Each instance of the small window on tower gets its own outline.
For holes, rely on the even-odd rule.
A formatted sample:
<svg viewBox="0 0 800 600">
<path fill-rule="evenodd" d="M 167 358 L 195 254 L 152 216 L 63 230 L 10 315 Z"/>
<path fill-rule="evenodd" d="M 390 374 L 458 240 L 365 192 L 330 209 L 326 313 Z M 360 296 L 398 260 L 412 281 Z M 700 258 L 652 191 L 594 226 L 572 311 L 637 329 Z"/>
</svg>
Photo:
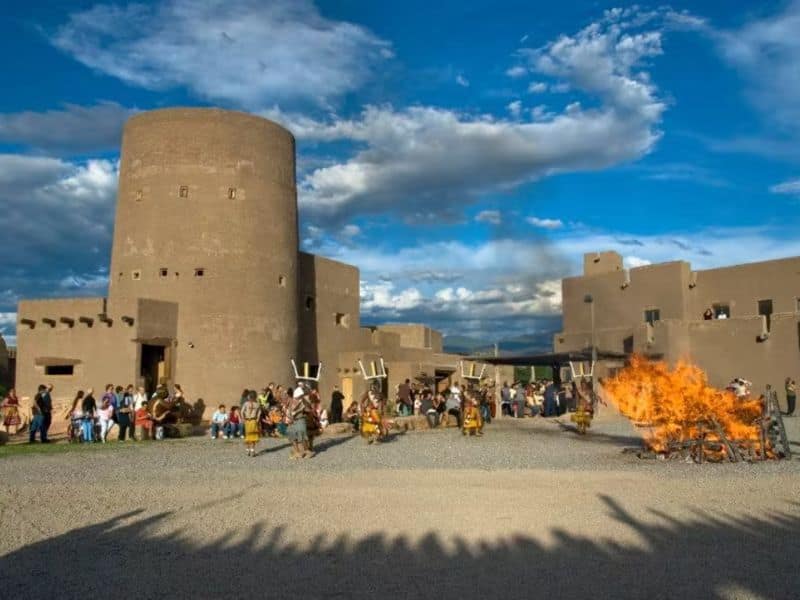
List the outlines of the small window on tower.
<svg viewBox="0 0 800 600">
<path fill-rule="evenodd" d="M 135 280 L 140 280 L 141 278 L 141 271 L 139 270 L 136 270 L 132 271 L 132 279 Z"/>
<path fill-rule="evenodd" d="M 313 310 L 315 305 L 314 298 L 313 296 L 306 296 L 305 301 L 305 308 L 308 312 L 309 311 Z"/>
<path fill-rule="evenodd" d="M 335 313 L 335 322 L 338 327 L 349 328 L 349 321 L 350 323 L 349 315 L 345 313 Z"/>
<path fill-rule="evenodd" d="M 189 187 L 187 186 L 180 186 L 179 194 L 180 198 L 188 198 L 189 194 Z"/>
<path fill-rule="evenodd" d="M 287 281 L 286 282 L 286 277 L 283 275 L 279 275 L 278 280 L 278 285 L 281 287 L 286 287 Z"/>
<path fill-rule="evenodd" d="M 143 190 L 139 189 L 140 190 L 137 190 L 135 198 L 136 200 L 136 202 L 141 202 L 143 199 Z"/>
<path fill-rule="evenodd" d="M 231 199 L 235 199 L 237 190 L 233 187 L 228 189 L 228 198 Z"/>
<path fill-rule="evenodd" d="M 168 275 L 168 269 L 166 268 L 163 268 L 159 269 L 159 276 L 162 278 L 166 278 Z"/>
<path fill-rule="evenodd" d="M 194 272 L 195 277 L 203 277 L 204 275 L 204 268 L 196 268 Z"/>
</svg>

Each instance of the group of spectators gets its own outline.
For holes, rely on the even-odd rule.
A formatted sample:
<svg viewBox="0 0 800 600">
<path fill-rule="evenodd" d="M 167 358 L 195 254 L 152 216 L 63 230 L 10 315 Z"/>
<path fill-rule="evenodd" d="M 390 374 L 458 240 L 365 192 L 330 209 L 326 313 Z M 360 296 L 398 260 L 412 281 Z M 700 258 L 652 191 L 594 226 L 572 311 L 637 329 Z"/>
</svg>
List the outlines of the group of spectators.
<svg viewBox="0 0 800 600">
<path fill-rule="evenodd" d="M 241 412 L 250 398 L 257 404 L 260 436 L 279 437 L 286 435 L 289 407 L 296 391 L 301 390 L 308 398 L 308 402 L 313 410 L 313 415 L 321 430 L 327 427 L 330 421 L 327 410 L 322 407 L 321 399 L 317 390 L 303 387 L 292 388 L 271 383 L 259 391 L 247 389 L 243 390 L 238 401 L 229 408 L 221 403 L 211 417 L 210 430 L 210 439 L 231 439 L 244 437 L 245 424 Z"/>
<path fill-rule="evenodd" d="M 753 384 L 749 381 L 740 377 L 736 377 L 726 386 L 726 390 L 731 391 L 739 400 L 746 400 L 751 398 Z M 797 388 L 795 380 L 788 376 L 784 382 L 784 392 L 787 409 L 783 416 L 794 416 L 796 405 L 796 400 Z M 773 389 L 772 384 L 766 384 L 765 391 L 763 397 L 767 402 L 772 404 L 778 408 L 780 405 L 777 390 Z"/>
<path fill-rule="evenodd" d="M 518 381 L 511 386 L 505 381 L 500 391 L 501 409 L 505 415 L 521 418 L 528 416 L 540 416 L 545 417 L 560 416 L 566 412 L 575 410 L 582 395 L 588 396 L 591 392 L 587 389 L 580 389 L 588 383 L 582 381 L 580 387 L 576 381 L 568 383 L 559 384 L 551 380 L 539 380 L 524 384 Z"/>
</svg>

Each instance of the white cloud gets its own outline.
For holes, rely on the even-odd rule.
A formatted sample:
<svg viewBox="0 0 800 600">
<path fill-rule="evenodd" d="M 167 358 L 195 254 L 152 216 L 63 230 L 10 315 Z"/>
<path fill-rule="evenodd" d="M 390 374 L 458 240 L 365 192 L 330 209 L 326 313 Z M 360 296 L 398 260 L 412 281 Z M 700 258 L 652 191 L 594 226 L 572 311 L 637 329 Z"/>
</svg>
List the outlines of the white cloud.
<svg viewBox="0 0 800 600">
<path fill-rule="evenodd" d="M 563 227 L 563 222 L 558 219 L 540 218 L 538 217 L 532 216 L 525 219 L 530 224 L 536 227 L 546 229 L 558 229 Z"/>
<path fill-rule="evenodd" d="M 528 69 L 523 66 L 518 65 L 507 69 L 505 73 L 508 77 L 515 78 L 520 78 L 526 76 L 528 73 Z"/>
<path fill-rule="evenodd" d="M 793 195 L 800 196 L 800 178 L 796 179 L 790 180 L 771 186 L 769 189 L 770 192 L 776 194 Z"/>
<path fill-rule="evenodd" d="M 623 260 L 624 266 L 627 268 L 633 268 L 650 265 L 652 261 L 635 256 L 625 256 Z"/>
<path fill-rule="evenodd" d="M 299 139 L 317 142 L 353 141 L 354 154 L 343 162 L 314 169 L 300 178 L 299 204 L 313 220 L 347 217 L 370 212 L 412 215 L 421 212 L 452 215 L 484 194 L 507 191 L 519 185 L 558 173 L 600 169 L 637 159 L 649 152 L 660 138 L 659 124 L 665 107 L 641 62 L 660 53 L 661 31 L 624 29 L 601 22 L 535 50 L 520 51 L 532 70 L 563 81 L 593 99 L 585 108 L 574 101 L 560 113 L 531 113 L 532 121 L 523 120 L 522 104 L 510 103 L 511 119 L 482 114 L 468 114 L 441 108 L 415 106 L 399 110 L 387 105 L 366 107 L 358 117 L 348 119 L 334 116 L 324 121 L 284 113 L 276 107 L 262 114 L 285 124 Z"/>
<path fill-rule="evenodd" d="M 0 292 L 0 310 L 11 308 L 16 302 L 18 296 L 51 296 L 64 286 L 88 290 L 101 288 L 96 279 L 103 276 L 110 251 L 114 205 L 117 183 L 117 164 L 106 160 L 91 160 L 84 163 L 74 163 L 52 158 L 0 154 L 0 205 L 4 206 L 0 219 L 0 230 L 13 233 L 13 242 L 4 247 L 3 268 L 0 272 L 0 290 L 14 290 L 14 294 Z"/>
<path fill-rule="evenodd" d="M 794 132 L 800 130 L 800 78 L 797 73 L 800 62 L 800 2 L 795 0 L 788 3 L 782 11 L 767 17 L 751 20 L 739 29 L 723 30 L 710 28 L 703 22 L 696 28 L 704 30 L 717 42 L 724 59 L 741 71 L 749 81 L 748 96 L 765 115 L 779 125 Z"/>
<path fill-rule="evenodd" d="M 506 108 L 513 119 L 517 120 L 520 116 L 522 111 L 522 101 L 516 100 L 509 103 Z"/>
<path fill-rule="evenodd" d="M 157 90 L 183 86 L 203 99 L 227 102 L 255 110 L 275 101 L 301 100 L 322 104 L 359 88 L 369 77 L 374 66 L 392 56 L 391 46 L 360 25 L 324 18 L 310 0 L 276 0 L 268 3 L 257 0 L 164 0 L 154 5 L 132 3 L 125 6 L 114 4 L 98 4 L 87 10 L 75 13 L 51 36 L 53 44 L 87 66 L 136 86 Z"/>
<path fill-rule="evenodd" d="M 482 210 L 476 215 L 474 219 L 476 222 L 485 223 L 493 225 L 500 225 L 502 222 L 502 217 L 500 211 L 496 210 Z"/>
<path fill-rule="evenodd" d="M 40 150 L 59 152 L 82 152 L 115 149 L 119 147 L 123 124 L 136 111 L 112 102 L 102 102 L 91 106 L 80 106 L 67 103 L 63 109 L 40 112 L 28 111 L 0 114 L 0 142 L 24 145 Z"/>
<path fill-rule="evenodd" d="M 466 77 L 459 73 L 456 77 L 456 83 L 461 86 L 464 87 L 469 87 L 470 83 Z"/>
<path fill-rule="evenodd" d="M 549 89 L 546 83 L 536 81 L 538 82 L 531 82 L 528 86 L 528 92 L 534 94 L 538 94 L 546 92 Z"/>
<path fill-rule="evenodd" d="M 358 225 L 352 224 L 348 224 L 343 227 L 341 232 L 342 236 L 348 238 L 352 238 L 357 236 L 361 234 L 361 229 Z"/>
</svg>

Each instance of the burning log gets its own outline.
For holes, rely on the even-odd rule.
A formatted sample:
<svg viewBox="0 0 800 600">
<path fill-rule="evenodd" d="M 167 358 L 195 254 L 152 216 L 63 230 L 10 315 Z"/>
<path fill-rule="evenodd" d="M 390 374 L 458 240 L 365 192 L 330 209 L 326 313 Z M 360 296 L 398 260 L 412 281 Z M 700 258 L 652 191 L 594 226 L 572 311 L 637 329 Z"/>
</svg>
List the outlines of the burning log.
<svg viewBox="0 0 800 600">
<path fill-rule="evenodd" d="M 697 462 L 736 462 L 788 457 L 791 453 L 778 407 L 767 406 L 763 399 L 743 400 L 728 391 L 716 389 L 709 385 L 704 372 L 696 366 L 680 361 L 673 370 L 662 362 L 650 362 L 640 357 L 633 357 L 629 366 L 604 383 L 604 395 L 634 423 L 648 423 L 648 428 L 644 436 L 644 445 L 647 452 L 666 457 L 680 457 Z"/>
</svg>

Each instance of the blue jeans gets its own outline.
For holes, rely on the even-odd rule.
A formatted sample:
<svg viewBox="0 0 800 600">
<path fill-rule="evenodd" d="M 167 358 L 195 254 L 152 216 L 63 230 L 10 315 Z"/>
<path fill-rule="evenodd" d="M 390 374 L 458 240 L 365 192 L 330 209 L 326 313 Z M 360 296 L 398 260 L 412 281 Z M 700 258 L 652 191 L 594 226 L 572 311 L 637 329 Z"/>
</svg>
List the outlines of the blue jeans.
<svg viewBox="0 0 800 600">
<path fill-rule="evenodd" d="M 484 423 L 491 423 L 491 414 L 490 407 L 483 403 L 480 407 L 480 412 Z"/>
<path fill-rule="evenodd" d="M 94 442 L 94 424 L 93 419 L 89 418 L 88 419 L 84 418 L 81 425 L 82 436 L 84 442 Z"/>
<path fill-rule="evenodd" d="M 230 437 L 239 436 L 239 437 L 243 436 L 244 432 L 244 427 L 243 423 L 233 424 L 235 423 L 228 423 L 225 427 L 225 433 Z"/>
<path fill-rule="evenodd" d="M 43 441 L 46 439 L 46 435 L 43 430 L 44 420 L 42 414 L 35 414 L 32 418 L 30 426 L 29 438 L 29 442 L 34 442 L 35 440 L 36 433 L 39 432 L 41 441 Z"/>
<path fill-rule="evenodd" d="M 216 438 L 222 431 L 227 435 L 228 428 L 227 424 L 212 422 L 211 425 L 211 437 Z"/>
</svg>

